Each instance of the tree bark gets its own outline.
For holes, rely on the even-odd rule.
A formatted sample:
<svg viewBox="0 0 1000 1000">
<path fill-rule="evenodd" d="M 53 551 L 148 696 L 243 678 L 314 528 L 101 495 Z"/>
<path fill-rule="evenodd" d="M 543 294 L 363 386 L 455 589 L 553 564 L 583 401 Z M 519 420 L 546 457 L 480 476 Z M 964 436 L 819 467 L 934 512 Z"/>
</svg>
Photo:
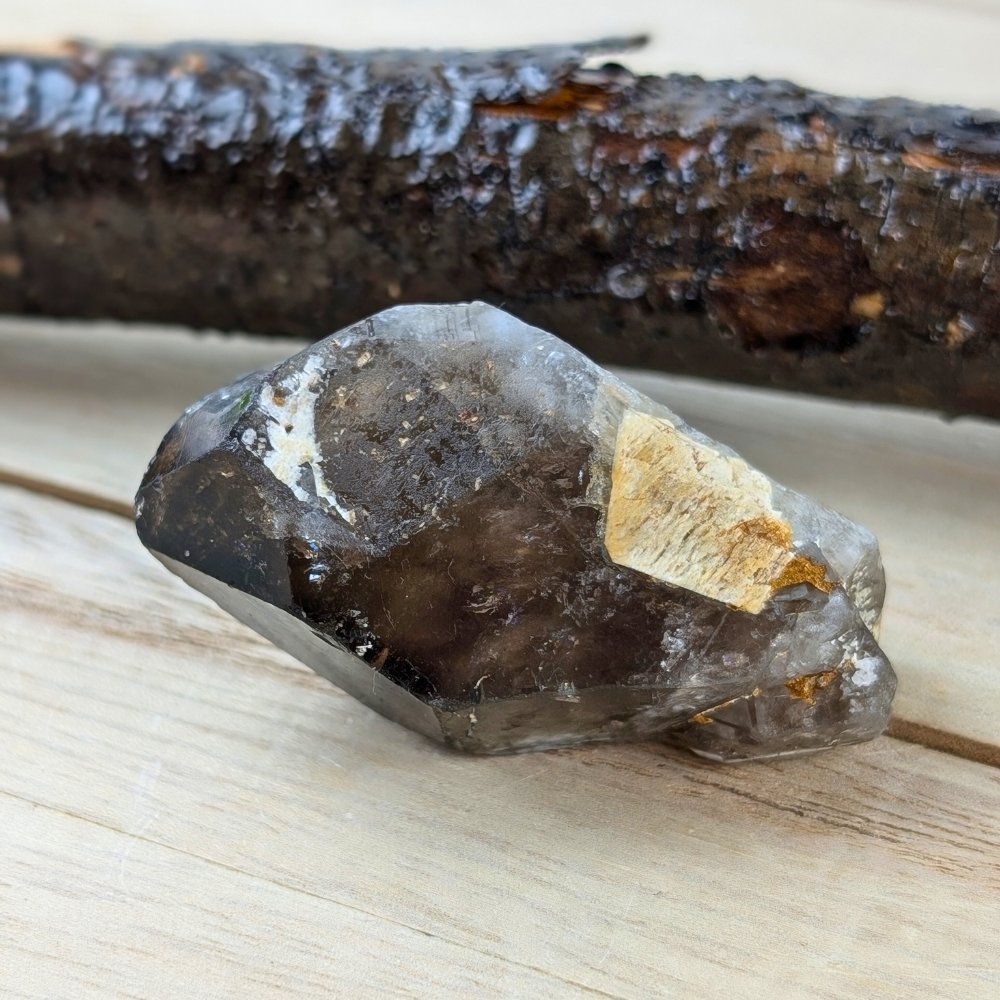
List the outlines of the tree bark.
<svg viewBox="0 0 1000 1000">
<path fill-rule="evenodd" d="M 612 63 L 594 71 L 581 68 L 592 49 L 569 46 L 501 53 L 346 53 L 295 46 L 242 48 L 185 45 L 150 51 L 79 48 L 60 58 L 0 56 L 0 311 L 158 322 L 316 338 L 394 303 L 484 299 L 563 337 L 600 361 L 962 413 L 1000 417 L 1000 322 L 997 249 L 1000 194 L 1000 115 L 903 101 L 835 99 L 781 81 L 706 82 L 696 77 L 636 77 Z"/>
</svg>

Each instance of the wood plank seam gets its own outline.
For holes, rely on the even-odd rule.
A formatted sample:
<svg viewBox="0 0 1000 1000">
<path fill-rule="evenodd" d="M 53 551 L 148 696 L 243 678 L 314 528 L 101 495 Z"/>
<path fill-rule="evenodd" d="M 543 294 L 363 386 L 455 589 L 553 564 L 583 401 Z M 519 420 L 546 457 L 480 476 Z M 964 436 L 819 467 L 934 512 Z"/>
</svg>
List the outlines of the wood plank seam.
<svg viewBox="0 0 1000 1000">
<path fill-rule="evenodd" d="M 80 490 L 25 476 L 9 471 L 0 469 L 0 484 L 18 487 L 27 491 L 53 497 L 85 508 L 98 510 L 114 514 L 131 520 L 133 515 L 132 508 L 118 501 Z"/>
<path fill-rule="evenodd" d="M 900 740 L 921 745 L 936 750 L 994 767 L 1000 768 L 1000 749 L 970 738 L 899 718 L 893 717 L 887 730 L 887 735 Z"/>
<path fill-rule="evenodd" d="M 957 734 L 893 716 L 886 733 L 889 737 L 1000 769 L 1000 748 Z M 114 500 L 84 491 L 65 487 L 0 469 L 0 483 L 54 498 L 86 508 L 106 512 L 132 520 L 132 508 Z"/>
<path fill-rule="evenodd" d="M 83 815 L 67 809 L 0 789 L 0 797 L 21 801 L 33 807 L 60 814 L 74 820 L 187 857 L 251 880 L 272 885 L 282 890 L 300 894 L 335 907 L 340 907 L 473 953 L 553 979 L 589 995 L 607 1000 L 630 1000 L 625 995 L 611 993 L 556 975 L 552 971 L 527 963 L 519 962 L 503 955 L 481 949 L 471 948 L 466 944 L 448 937 L 367 909 L 257 873 L 253 873 L 238 867 L 139 833 Z"/>
</svg>

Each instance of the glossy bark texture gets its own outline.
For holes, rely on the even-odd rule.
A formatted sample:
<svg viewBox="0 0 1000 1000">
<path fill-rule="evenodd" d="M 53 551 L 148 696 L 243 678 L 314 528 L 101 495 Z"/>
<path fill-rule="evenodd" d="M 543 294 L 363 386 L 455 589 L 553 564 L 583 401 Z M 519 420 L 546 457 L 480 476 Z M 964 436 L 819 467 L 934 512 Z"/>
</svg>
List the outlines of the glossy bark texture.
<svg viewBox="0 0 1000 1000">
<path fill-rule="evenodd" d="M 601 361 L 969 413 L 1000 416 L 1000 319 L 996 255 L 1000 161 L 1000 116 L 906 102 L 836 99 L 781 82 L 706 82 L 694 77 L 638 78 L 615 66 L 581 69 L 592 49 L 572 46 L 491 54 L 377 52 L 349 53 L 294 46 L 246 48 L 185 45 L 152 51 L 79 49 L 63 58 L 0 58 L 0 311 L 167 322 L 317 338 L 391 304 L 483 299 L 552 331 Z"/>
</svg>

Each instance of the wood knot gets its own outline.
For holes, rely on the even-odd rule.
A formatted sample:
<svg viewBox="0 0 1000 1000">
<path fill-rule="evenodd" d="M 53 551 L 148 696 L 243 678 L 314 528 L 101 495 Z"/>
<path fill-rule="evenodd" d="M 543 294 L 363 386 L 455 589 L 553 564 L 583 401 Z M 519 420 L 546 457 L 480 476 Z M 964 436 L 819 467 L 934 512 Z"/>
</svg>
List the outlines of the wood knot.
<svg viewBox="0 0 1000 1000">
<path fill-rule="evenodd" d="M 862 322 L 879 318 L 885 307 L 859 243 L 847 228 L 822 219 L 805 217 L 784 210 L 779 203 L 769 202 L 759 206 L 737 224 L 731 238 L 732 253 L 708 280 L 704 299 L 716 320 L 739 336 L 747 347 L 776 346 L 791 350 L 843 351 L 854 344 Z"/>
</svg>

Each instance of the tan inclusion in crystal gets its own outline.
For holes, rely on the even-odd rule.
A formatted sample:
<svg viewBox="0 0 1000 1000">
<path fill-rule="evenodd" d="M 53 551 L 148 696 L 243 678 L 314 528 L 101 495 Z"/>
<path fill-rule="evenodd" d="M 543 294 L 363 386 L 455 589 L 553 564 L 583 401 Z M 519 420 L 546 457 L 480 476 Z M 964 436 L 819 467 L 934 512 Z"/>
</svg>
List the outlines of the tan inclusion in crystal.
<svg viewBox="0 0 1000 1000">
<path fill-rule="evenodd" d="M 739 458 L 725 455 L 680 432 L 672 421 L 629 409 L 623 415 L 617 435 L 604 541 L 611 560 L 660 580 L 755 614 L 763 610 L 776 589 L 805 581 L 829 592 L 825 568 L 798 554 L 794 548 L 791 525 L 772 507 L 772 482 Z"/>
</svg>

